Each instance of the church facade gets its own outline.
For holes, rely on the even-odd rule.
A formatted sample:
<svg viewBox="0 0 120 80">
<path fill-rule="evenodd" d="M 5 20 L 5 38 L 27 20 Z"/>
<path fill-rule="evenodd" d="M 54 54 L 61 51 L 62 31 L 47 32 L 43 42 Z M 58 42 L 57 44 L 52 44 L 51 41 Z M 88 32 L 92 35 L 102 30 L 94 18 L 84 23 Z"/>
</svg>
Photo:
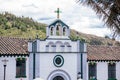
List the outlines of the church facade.
<svg viewBox="0 0 120 80">
<path fill-rule="evenodd" d="M 46 27 L 46 39 L 42 40 L 38 38 L 31 40 L 26 39 L 18 38 L 0 37 L 0 80 L 33 80 L 37 78 L 41 78 L 45 80 L 80 80 L 78 79 L 87 80 L 120 80 L 120 46 L 115 46 L 95 45 L 86 45 L 86 43 L 82 41 L 78 40 L 73 41 L 69 38 L 70 36 L 70 30 L 69 26 L 59 19 L 57 19 L 52 23 Z"/>
<path fill-rule="evenodd" d="M 52 23 L 48 26 L 46 30 L 47 30 L 47 38 L 44 40 L 37 39 L 31 42 L 29 42 L 28 47 L 30 54 L 29 61 L 31 62 L 29 66 L 30 66 L 29 71 L 30 72 L 29 79 L 32 80 L 34 79 L 32 78 L 40 78 L 40 77 L 44 79 L 45 80 L 77 80 L 77 78 L 83 78 L 83 80 L 87 80 L 87 69 L 86 64 L 87 66 L 87 60 L 86 45 L 85 43 L 78 40 L 77 41 L 73 41 L 69 38 L 70 34 L 70 30 L 68 26 L 63 22 L 59 19 L 58 19 Z"/>
</svg>

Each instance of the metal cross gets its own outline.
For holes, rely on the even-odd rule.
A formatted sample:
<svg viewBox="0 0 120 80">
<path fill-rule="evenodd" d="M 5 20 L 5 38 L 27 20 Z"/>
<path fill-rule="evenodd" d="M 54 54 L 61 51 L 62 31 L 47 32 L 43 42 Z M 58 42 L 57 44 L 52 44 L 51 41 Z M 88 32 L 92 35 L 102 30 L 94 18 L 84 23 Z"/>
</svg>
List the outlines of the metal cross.
<svg viewBox="0 0 120 80">
<path fill-rule="evenodd" d="M 59 20 L 59 16 L 61 15 L 59 15 L 61 12 L 59 9 L 58 7 L 57 10 L 54 12 L 57 13 L 57 17 Z"/>
</svg>

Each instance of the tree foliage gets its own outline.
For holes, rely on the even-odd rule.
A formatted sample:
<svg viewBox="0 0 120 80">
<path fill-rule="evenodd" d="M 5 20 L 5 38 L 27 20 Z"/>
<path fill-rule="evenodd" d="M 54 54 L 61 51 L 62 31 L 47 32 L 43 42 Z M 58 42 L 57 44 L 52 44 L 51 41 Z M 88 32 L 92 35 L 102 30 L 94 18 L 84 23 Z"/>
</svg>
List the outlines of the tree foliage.
<svg viewBox="0 0 120 80">
<path fill-rule="evenodd" d="M 39 23 L 35 21 L 31 18 L 22 16 L 20 17 L 18 17 L 12 14 L 7 12 L 2 12 L 4 13 L 0 13 L 0 35 L 3 36 L 13 36 L 17 37 L 15 36 L 22 37 L 35 37 L 37 33 L 38 34 L 43 34 L 38 36 L 41 37 L 43 37 L 44 36 L 45 38 L 45 33 L 46 29 L 45 31 L 46 27 L 45 29 L 46 24 L 40 23 Z"/>
<path fill-rule="evenodd" d="M 84 5 L 90 6 L 96 13 L 100 18 L 102 18 L 105 23 L 108 27 L 109 28 L 112 30 L 113 30 L 114 34 L 113 33 L 114 38 L 116 35 L 120 36 L 120 0 L 78 0 L 78 2 L 82 3 Z"/>
</svg>

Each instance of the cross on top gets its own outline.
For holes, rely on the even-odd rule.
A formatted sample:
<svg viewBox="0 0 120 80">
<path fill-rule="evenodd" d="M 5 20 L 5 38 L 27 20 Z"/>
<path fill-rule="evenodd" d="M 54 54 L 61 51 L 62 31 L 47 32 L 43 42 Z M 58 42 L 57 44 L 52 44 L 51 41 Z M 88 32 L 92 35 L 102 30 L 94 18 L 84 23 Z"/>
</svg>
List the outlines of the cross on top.
<svg viewBox="0 0 120 80">
<path fill-rule="evenodd" d="M 59 16 L 61 15 L 59 15 L 61 12 L 59 9 L 58 7 L 57 10 L 54 12 L 57 13 L 57 17 L 59 20 Z"/>
</svg>

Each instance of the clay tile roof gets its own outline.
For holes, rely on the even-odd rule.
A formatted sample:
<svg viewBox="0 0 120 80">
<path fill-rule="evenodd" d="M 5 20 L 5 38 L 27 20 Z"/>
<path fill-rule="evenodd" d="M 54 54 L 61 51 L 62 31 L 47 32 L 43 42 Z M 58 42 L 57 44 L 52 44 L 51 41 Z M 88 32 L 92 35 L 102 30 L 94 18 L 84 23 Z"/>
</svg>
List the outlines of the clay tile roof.
<svg viewBox="0 0 120 80">
<path fill-rule="evenodd" d="M 117 61 L 119 60 L 120 62 L 120 46 L 112 46 L 96 45 L 88 45 L 87 48 L 87 53 L 88 51 L 87 56 L 87 60 L 97 61 L 101 60 L 99 61 L 106 60 L 104 61 L 109 60 L 113 60 Z M 28 50 L 28 39 L 18 38 L 1 37 L 0 37 L 0 55 L 22 55 L 20 54 L 25 55 L 29 55 Z"/>
<path fill-rule="evenodd" d="M 14 38 L 4 37 L 0 37 L 0 55 L 9 55 L 16 54 L 14 55 L 23 54 L 28 54 L 27 51 L 27 46 L 28 40 L 27 39 L 19 38 Z"/>
<path fill-rule="evenodd" d="M 87 48 L 88 53 L 87 57 L 88 55 L 88 60 L 113 60 L 117 61 L 120 60 L 120 46 L 111 46 L 97 45 L 89 45 Z"/>
</svg>

